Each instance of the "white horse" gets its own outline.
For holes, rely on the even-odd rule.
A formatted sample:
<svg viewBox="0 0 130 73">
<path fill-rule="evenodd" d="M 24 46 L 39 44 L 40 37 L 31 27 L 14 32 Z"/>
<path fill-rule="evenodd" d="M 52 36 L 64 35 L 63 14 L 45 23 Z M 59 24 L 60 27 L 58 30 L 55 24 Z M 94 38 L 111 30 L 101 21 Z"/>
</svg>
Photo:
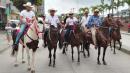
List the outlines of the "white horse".
<svg viewBox="0 0 130 73">
<path fill-rule="evenodd" d="M 38 47 L 39 39 L 38 32 L 39 34 L 39 30 L 36 19 L 34 22 L 33 20 L 33 22 L 28 29 L 27 33 L 24 35 L 24 44 L 26 49 L 28 62 L 28 70 L 32 72 L 30 73 L 35 73 L 35 64 L 34 66 L 35 58 L 35 53 Z M 17 60 L 18 50 L 12 49 L 15 51 L 16 55 L 16 59 L 15 64 L 16 62 L 15 66 L 18 66 Z M 22 51 L 22 58 L 23 60 L 23 55 L 24 53 L 23 52 L 25 51 Z M 17 46 L 16 48 L 18 48 Z"/>
</svg>

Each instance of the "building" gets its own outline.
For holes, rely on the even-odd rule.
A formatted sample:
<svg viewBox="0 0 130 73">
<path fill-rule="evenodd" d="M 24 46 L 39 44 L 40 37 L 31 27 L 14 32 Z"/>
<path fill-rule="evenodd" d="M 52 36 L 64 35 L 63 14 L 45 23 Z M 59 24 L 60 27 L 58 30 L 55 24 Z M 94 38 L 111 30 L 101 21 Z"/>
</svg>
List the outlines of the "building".
<svg viewBox="0 0 130 73">
<path fill-rule="evenodd" d="M 42 5 L 38 7 L 38 11 L 37 9 L 38 13 L 45 15 L 43 14 L 45 14 L 45 10 L 44 3 L 45 0 L 42 0 Z"/>
<path fill-rule="evenodd" d="M 9 19 L 14 20 L 18 20 L 19 18 L 20 13 L 18 9 L 13 5 L 13 2 L 11 2 L 11 11 Z"/>
<path fill-rule="evenodd" d="M 8 11 L 6 9 L 10 8 L 9 7 L 10 0 L 0 0 L 0 29 L 4 29 L 5 25 L 7 21 L 7 15 Z"/>
</svg>

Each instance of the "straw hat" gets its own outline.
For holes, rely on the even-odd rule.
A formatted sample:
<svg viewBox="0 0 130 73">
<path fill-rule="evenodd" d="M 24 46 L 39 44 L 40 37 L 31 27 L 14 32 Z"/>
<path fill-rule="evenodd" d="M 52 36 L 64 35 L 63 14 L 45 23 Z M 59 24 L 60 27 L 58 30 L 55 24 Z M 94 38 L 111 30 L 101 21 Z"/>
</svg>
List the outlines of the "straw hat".
<svg viewBox="0 0 130 73">
<path fill-rule="evenodd" d="M 85 13 L 89 13 L 88 9 L 87 9 L 83 12 Z"/>
<path fill-rule="evenodd" d="M 31 3 L 32 2 L 27 2 L 27 3 L 22 5 L 25 7 L 29 7 L 33 8 L 33 7 Z"/>
<path fill-rule="evenodd" d="M 94 12 L 99 12 L 99 9 L 95 9 Z"/>
<path fill-rule="evenodd" d="M 57 12 L 57 10 L 53 8 L 52 8 L 48 10 L 48 12 L 53 11 Z"/>
</svg>

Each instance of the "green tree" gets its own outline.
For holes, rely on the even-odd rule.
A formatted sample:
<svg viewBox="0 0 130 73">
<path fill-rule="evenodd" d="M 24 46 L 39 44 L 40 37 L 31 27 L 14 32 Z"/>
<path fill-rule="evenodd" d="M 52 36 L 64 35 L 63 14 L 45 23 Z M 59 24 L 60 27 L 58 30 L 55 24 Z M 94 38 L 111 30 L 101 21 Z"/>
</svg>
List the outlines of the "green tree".
<svg viewBox="0 0 130 73">
<path fill-rule="evenodd" d="M 12 0 L 14 5 L 15 7 L 16 5 L 16 9 L 17 7 L 20 11 L 24 9 L 23 3 L 24 4 L 28 1 L 26 0 Z"/>
<path fill-rule="evenodd" d="M 37 6 L 38 6 L 42 5 L 43 1 L 42 3 L 43 0 L 34 0 L 34 4 Z"/>
</svg>

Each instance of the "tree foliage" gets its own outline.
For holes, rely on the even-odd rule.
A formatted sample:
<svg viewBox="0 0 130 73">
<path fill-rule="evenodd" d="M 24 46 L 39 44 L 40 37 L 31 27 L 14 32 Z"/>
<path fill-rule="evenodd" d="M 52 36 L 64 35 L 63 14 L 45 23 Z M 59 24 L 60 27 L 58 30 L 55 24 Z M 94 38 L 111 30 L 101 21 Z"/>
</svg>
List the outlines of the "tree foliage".
<svg viewBox="0 0 130 73">
<path fill-rule="evenodd" d="M 20 11 L 24 9 L 23 3 L 24 4 L 28 1 L 26 0 L 12 0 L 14 5 L 15 7 L 16 5 L 16 9 L 17 7 Z"/>
</svg>

